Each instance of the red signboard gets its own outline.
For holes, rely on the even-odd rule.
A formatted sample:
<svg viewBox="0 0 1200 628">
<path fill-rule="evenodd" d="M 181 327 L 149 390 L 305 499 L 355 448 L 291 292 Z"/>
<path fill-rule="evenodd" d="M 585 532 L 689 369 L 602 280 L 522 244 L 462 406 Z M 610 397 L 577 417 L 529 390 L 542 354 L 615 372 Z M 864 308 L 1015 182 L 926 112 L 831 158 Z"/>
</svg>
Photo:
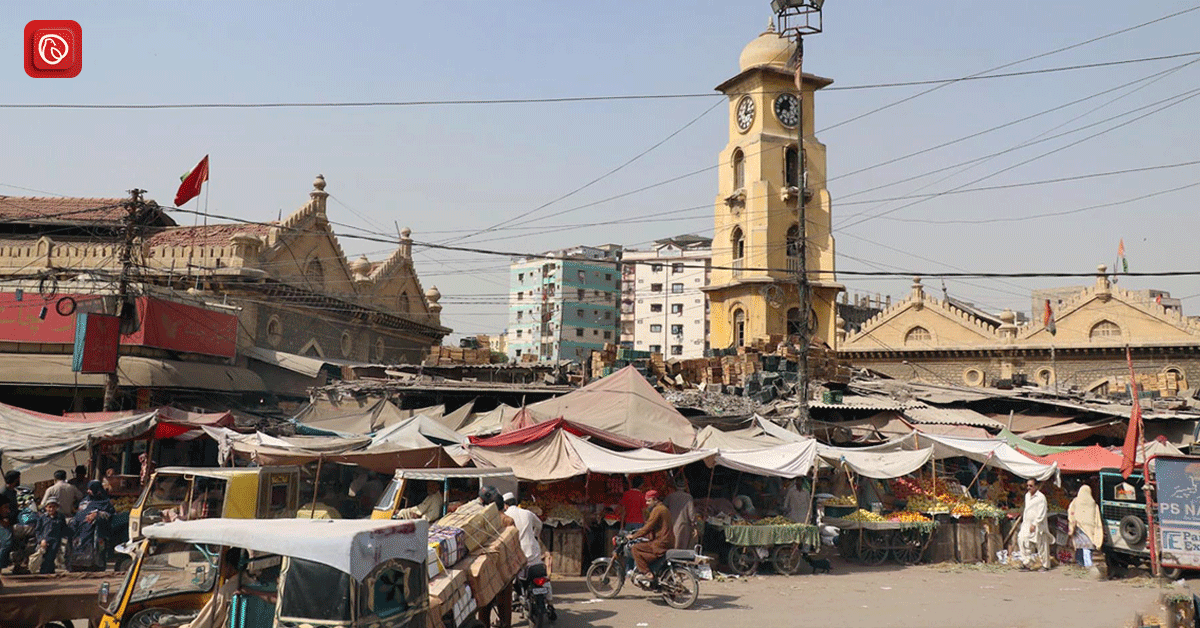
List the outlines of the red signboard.
<svg viewBox="0 0 1200 628">
<path fill-rule="evenodd" d="M 233 314 L 152 297 L 137 297 L 136 302 L 137 330 L 120 336 L 120 344 L 128 346 L 147 346 L 175 351 L 232 358 L 236 355 L 237 317 Z M 0 293 L 0 342 L 59 344 L 73 344 L 75 340 L 76 315 L 89 312 L 106 313 L 105 297 L 100 295 L 58 294 L 50 298 L 34 293 Z"/>
<path fill-rule="evenodd" d="M 119 350 L 120 320 L 117 316 L 89 312 L 78 314 L 77 320 L 73 361 L 73 370 L 82 373 L 116 373 Z"/>
</svg>

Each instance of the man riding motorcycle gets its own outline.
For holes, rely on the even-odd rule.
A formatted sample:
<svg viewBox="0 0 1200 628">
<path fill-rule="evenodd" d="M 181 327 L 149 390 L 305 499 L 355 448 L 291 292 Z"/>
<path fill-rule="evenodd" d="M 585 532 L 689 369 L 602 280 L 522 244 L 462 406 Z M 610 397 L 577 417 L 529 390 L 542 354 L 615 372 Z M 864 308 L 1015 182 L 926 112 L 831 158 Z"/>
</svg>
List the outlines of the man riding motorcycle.
<svg viewBox="0 0 1200 628">
<path fill-rule="evenodd" d="M 522 551 L 526 558 L 526 564 L 521 570 L 516 580 L 519 593 L 523 596 L 530 583 L 536 578 L 546 578 L 547 574 L 543 559 L 539 538 L 543 525 L 542 521 L 532 511 L 520 507 L 515 495 L 510 492 L 503 495 L 506 506 L 505 514 L 512 518 L 517 529 Z M 557 614 L 547 595 L 547 612 L 552 622 L 557 618 Z"/>
<path fill-rule="evenodd" d="M 648 538 L 648 541 L 635 544 L 630 549 L 636 565 L 635 580 L 641 584 L 653 583 L 654 577 L 649 567 L 650 563 L 666 554 L 674 545 L 674 537 L 669 509 L 662 503 L 658 490 L 651 490 L 644 493 L 649 511 L 644 526 L 630 535 L 635 538 Z"/>
</svg>

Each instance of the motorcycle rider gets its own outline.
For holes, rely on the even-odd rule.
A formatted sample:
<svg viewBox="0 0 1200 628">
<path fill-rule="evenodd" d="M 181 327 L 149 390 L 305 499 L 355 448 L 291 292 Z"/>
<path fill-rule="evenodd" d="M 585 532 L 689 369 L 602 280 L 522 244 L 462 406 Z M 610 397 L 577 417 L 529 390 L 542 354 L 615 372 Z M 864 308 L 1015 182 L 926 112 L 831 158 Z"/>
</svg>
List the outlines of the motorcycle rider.
<svg viewBox="0 0 1200 628">
<path fill-rule="evenodd" d="M 507 509 L 503 512 L 512 519 L 517 530 L 521 548 L 527 560 L 517 578 L 517 583 L 523 587 L 532 579 L 529 574 L 533 573 L 535 577 L 544 577 L 546 573 L 543 558 L 543 554 L 539 540 L 543 524 L 536 514 L 519 506 L 515 495 L 511 491 L 502 495 Z M 549 617 L 553 621 L 557 615 L 550 601 L 550 595 L 547 595 L 547 609 Z"/>
<path fill-rule="evenodd" d="M 649 568 L 651 562 L 665 555 L 674 545 L 674 537 L 669 509 L 662 503 L 658 490 L 651 490 L 644 493 L 649 510 L 644 526 L 630 535 L 634 538 L 643 537 L 650 540 L 635 544 L 630 549 L 635 561 L 637 569 L 633 579 L 640 585 L 645 586 L 653 582 L 654 577 Z"/>
</svg>

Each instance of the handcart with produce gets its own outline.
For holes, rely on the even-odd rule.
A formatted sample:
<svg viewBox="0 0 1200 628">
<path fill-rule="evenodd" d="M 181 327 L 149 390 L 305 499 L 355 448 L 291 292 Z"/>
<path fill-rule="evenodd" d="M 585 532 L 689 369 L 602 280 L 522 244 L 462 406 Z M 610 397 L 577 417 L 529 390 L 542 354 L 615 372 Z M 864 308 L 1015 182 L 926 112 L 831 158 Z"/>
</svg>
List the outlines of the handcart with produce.
<svg viewBox="0 0 1200 628">
<path fill-rule="evenodd" d="M 825 517 L 822 523 L 839 528 L 837 543 L 839 551 L 844 558 L 857 561 L 864 565 L 875 566 L 882 564 L 890 558 L 901 565 L 915 565 L 921 561 L 933 537 L 932 533 L 937 525 L 936 521 L 915 512 L 902 512 L 886 517 L 860 509 L 845 517 Z"/>
<path fill-rule="evenodd" d="M 733 572 L 743 576 L 754 575 L 762 561 L 770 561 L 777 573 L 790 575 L 798 572 L 803 561 L 802 554 L 819 547 L 820 538 L 818 528 L 813 525 L 795 523 L 785 517 L 771 517 L 751 523 L 733 523 L 724 527 L 724 536 L 730 547 L 727 557 L 728 565 Z"/>
</svg>

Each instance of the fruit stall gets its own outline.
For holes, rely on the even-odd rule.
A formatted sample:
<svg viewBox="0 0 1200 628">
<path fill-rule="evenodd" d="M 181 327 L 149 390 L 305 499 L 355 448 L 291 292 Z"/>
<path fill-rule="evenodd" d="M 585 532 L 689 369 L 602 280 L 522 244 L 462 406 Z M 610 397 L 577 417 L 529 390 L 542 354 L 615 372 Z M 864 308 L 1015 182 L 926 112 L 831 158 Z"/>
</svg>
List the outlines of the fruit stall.
<svg viewBox="0 0 1200 628">
<path fill-rule="evenodd" d="M 903 511 L 884 516 L 865 510 L 859 509 L 844 517 L 825 517 L 822 523 L 836 527 L 842 532 L 838 535 L 837 546 L 842 556 L 868 566 L 875 566 L 885 563 L 890 557 L 894 562 L 904 565 L 913 565 L 921 562 L 939 523 L 917 512 Z"/>
<path fill-rule="evenodd" d="M 738 522 L 724 526 L 725 540 L 730 546 L 727 558 L 728 565 L 737 575 L 748 576 L 754 574 L 762 561 L 769 561 L 778 574 L 792 575 L 799 571 L 803 562 L 802 555 L 819 547 L 820 537 L 817 526 L 795 523 L 785 517 L 775 516 L 751 522 Z"/>
</svg>

